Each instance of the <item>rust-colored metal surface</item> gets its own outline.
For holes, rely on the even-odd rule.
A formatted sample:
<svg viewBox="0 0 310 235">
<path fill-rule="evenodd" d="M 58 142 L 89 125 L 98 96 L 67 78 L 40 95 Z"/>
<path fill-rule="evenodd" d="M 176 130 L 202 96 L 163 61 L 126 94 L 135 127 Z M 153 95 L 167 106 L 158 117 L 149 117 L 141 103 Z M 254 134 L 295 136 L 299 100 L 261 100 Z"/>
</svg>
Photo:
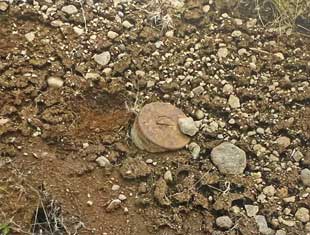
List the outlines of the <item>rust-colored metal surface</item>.
<svg viewBox="0 0 310 235">
<path fill-rule="evenodd" d="M 180 149 L 190 142 L 190 138 L 185 135 L 179 130 L 178 123 L 178 119 L 181 118 L 186 117 L 184 113 L 179 109 L 169 103 L 158 102 L 154 102 L 146 105 L 143 107 L 135 121 L 132 132 L 133 139 L 138 148 L 144 149 L 150 152 L 161 152 Z"/>
</svg>

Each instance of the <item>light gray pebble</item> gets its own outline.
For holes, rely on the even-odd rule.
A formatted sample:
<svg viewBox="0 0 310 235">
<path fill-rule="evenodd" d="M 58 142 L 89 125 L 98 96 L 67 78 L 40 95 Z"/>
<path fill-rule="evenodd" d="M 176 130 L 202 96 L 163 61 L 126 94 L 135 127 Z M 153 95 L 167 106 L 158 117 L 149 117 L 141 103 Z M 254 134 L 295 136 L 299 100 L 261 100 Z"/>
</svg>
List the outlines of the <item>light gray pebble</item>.
<svg viewBox="0 0 310 235">
<path fill-rule="evenodd" d="M 128 198 L 123 194 L 119 194 L 118 199 L 122 201 L 126 200 Z"/>
<path fill-rule="evenodd" d="M 187 118 L 182 118 L 178 119 L 178 124 L 181 131 L 183 133 L 190 136 L 194 136 L 198 131 L 199 130 L 196 125 L 194 121 L 191 117 L 185 117 Z"/>
<path fill-rule="evenodd" d="M 197 143 L 193 142 L 189 144 L 188 148 L 191 153 L 191 154 L 193 158 L 193 159 L 197 159 L 199 156 L 201 149 L 199 145 Z"/>
<path fill-rule="evenodd" d="M 173 182 L 173 178 L 172 173 L 170 170 L 167 170 L 164 174 L 164 178 L 167 183 L 169 183 Z"/>
<path fill-rule="evenodd" d="M 300 176 L 301 174 L 301 179 L 304 185 L 306 186 L 310 186 L 310 170 L 306 168 L 302 170 Z"/>
<path fill-rule="evenodd" d="M 116 191 L 120 189 L 120 186 L 115 184 L 112 186 L 112 191 Z"/>
<path fill-rule="evenodd" d="M 55 88 L 59 88 L 63 86 L 64 82 L 60 77 L 50 77 L 47 79 L 47 83 L 49 87 Z"/>
<path fill-rule="evenodd" d="M 103 52 L 99 54 L 95 54 L 93 57 L 95 61 L 99 64 L 103 66 L 105 66 L 110 62 L 111 56 L 109 52 L 108 51 L 104 51 L 106 52 Z"/>
<path fill-rule="evenodd" d="M 256 217 L 255 215 L 255 220 L 258 226 L 259 232 L 264 235 L 270 235 L 274 234 L 274 231 L 270 228 L 268 226 L 265 216 L 261 215 L 257 215 Z"/>
<path fill-rule="evenodd" d="M 100 167 L 109 167 L 111 164 L 109 160 L 105 157 L 103 156 L 101 156 L 97 158 L 96 161 Z"/>
<path fill-rule="evenodd" d="M 233 221 L 229 218 L 231 217 L 225 216 L 221 216 L 217 218 L 216 219 L 216 225 L 221 228 L 226 229 L 228 229 L 232 227 L 233 225 Z"/>
<path fill-rule="evenodd" d="M 258 206 L 250 205 L 245 205 L 246 212 L 249 217 L 253 217 L 256 216 L 257 212 L 258 214 L 259 208 Z"/>
<path fill-rule="evenodd" d="M 68 14 L 69 15 L 70 15 L 74 14 L 78 12 L 78 9 L 73 5 L 69 5 L 62 7 L 62 11 Z"/>
</svg>

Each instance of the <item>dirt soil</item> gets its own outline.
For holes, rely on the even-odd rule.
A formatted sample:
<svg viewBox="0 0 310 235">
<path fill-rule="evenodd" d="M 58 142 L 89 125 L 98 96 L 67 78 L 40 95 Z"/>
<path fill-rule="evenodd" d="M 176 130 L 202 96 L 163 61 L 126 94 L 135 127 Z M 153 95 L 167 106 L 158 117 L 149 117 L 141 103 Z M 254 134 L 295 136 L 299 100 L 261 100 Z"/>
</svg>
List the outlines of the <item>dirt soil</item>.
<svg viewBox="0 0 310 235">
<path fill-rule="evenodd" d="M 103 1 L 86 1 L 82 5 L 77 1 L 43 0 L 8 4 L 0 1 L 0 88 L 0 224 L 7 224 L 12 234 L 40 234 L 40 229 L 45 234 L 167 235 L 178 234 L 194 235 L 207 234 L 264 234 L 253 217 L 248 216 L 244 205 L 257 205 L 273 234 L 310 234 L 310 221 L 300 221 L 295 214 L 300 207 L 310 209 L 310 190 L 301 182 L 300 171 L 310 166 L 310 36 L 294 33 L 278 33 L 260 26 L 259 21 L 230 15 L 226 8 L 205 0 L 187 0 L 183 6 L 178 6 L 179 1 Z M 193 158 L 189 149 L 157 154 L 151 154 L 137 149 L 131 141 L 130 130 L 136 114 L 143 105 L 154 101 L 170 102 L 201 123 L 200 131 L 191 139 L 201 147 L 199 158 Z M 243 175 L 225 176 L 210 161 L 210 150 L 224 141 L 230 141 L 245 151 L 247 156 L 247 166 Z M 228 230 L 215 223 L 215 218 L 228 215 L 234 224 Z M 97 63 L 93 55 L 108 52 L 110 56 L 104 64 Z M 68 12 L 62 7 L 73 4 L 78 11 Z M 272 185 L 276 192 L 266 193 L 265 187 Z M 100 165 L 98 157 L 105 157 L 108 163 Z M 229 102 L 231 96 L 238 99 L 237 105 Z M 56 78 L 56 84 L 51 82 L 50 77 Z"/>
</svg>

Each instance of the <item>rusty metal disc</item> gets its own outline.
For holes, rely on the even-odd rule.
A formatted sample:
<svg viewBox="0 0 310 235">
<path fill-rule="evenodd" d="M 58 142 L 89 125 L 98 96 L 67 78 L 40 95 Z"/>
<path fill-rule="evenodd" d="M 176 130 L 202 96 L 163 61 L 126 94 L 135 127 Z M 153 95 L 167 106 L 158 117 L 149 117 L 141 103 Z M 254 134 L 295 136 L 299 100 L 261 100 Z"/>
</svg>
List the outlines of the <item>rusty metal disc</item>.
<svg viewBox="0 0 310 235">
<path fill-rule="evenodd" d="M 132 129 L 131 134 L 135 143 L 140 149 L 144 149 L 150 152 L 162 152 L 170 150 L 175 150 L 183 148 L 187 144 L 190 142 L 190 138 L 182 133 L 179 129 L 178 124 L 178 119 L 181 118 L 186 117 L 184 113 L 179 109 L 169 103 L 158 102 L 154 102 L 144 106 L 136 119 Z"/>
</svg>

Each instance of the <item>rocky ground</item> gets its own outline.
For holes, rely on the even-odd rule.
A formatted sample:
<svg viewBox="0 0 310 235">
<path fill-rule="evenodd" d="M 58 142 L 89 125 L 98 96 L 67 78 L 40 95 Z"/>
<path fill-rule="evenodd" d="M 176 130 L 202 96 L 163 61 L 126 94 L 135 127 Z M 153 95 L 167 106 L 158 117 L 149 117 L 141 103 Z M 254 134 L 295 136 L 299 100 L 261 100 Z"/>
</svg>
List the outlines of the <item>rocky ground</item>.
<svg viewBox="0 0 310 235">
<path fill-rule="evenodd" d="M 310 58 L 310 40 L 308 35 L 291 32 L 279 33 L 272 29 L 263 28 L 257 20 L 231 14 L 227 6 L 219 6 L 211 0 L 188 0 L 184 5 L 177 1 L 137 1 L 125 0 L 103 1 L 44 0 L 12 3 L 0 1 L 0 222 L 0 234 L 45 234 L 104 234 L 108 235 L 189 234 L 213 234 L 248 235 L 252 234 L 301 235 L 310 234 Z M 179 151 L 152 154 L 138 150 L 132 142 L 129 133 L 135 117 L 143 105 L 154 101 L 169 102 L 182 109 L 195 125 L 188 124 L 191 141 L 187 148 Z"/>
</svg>

